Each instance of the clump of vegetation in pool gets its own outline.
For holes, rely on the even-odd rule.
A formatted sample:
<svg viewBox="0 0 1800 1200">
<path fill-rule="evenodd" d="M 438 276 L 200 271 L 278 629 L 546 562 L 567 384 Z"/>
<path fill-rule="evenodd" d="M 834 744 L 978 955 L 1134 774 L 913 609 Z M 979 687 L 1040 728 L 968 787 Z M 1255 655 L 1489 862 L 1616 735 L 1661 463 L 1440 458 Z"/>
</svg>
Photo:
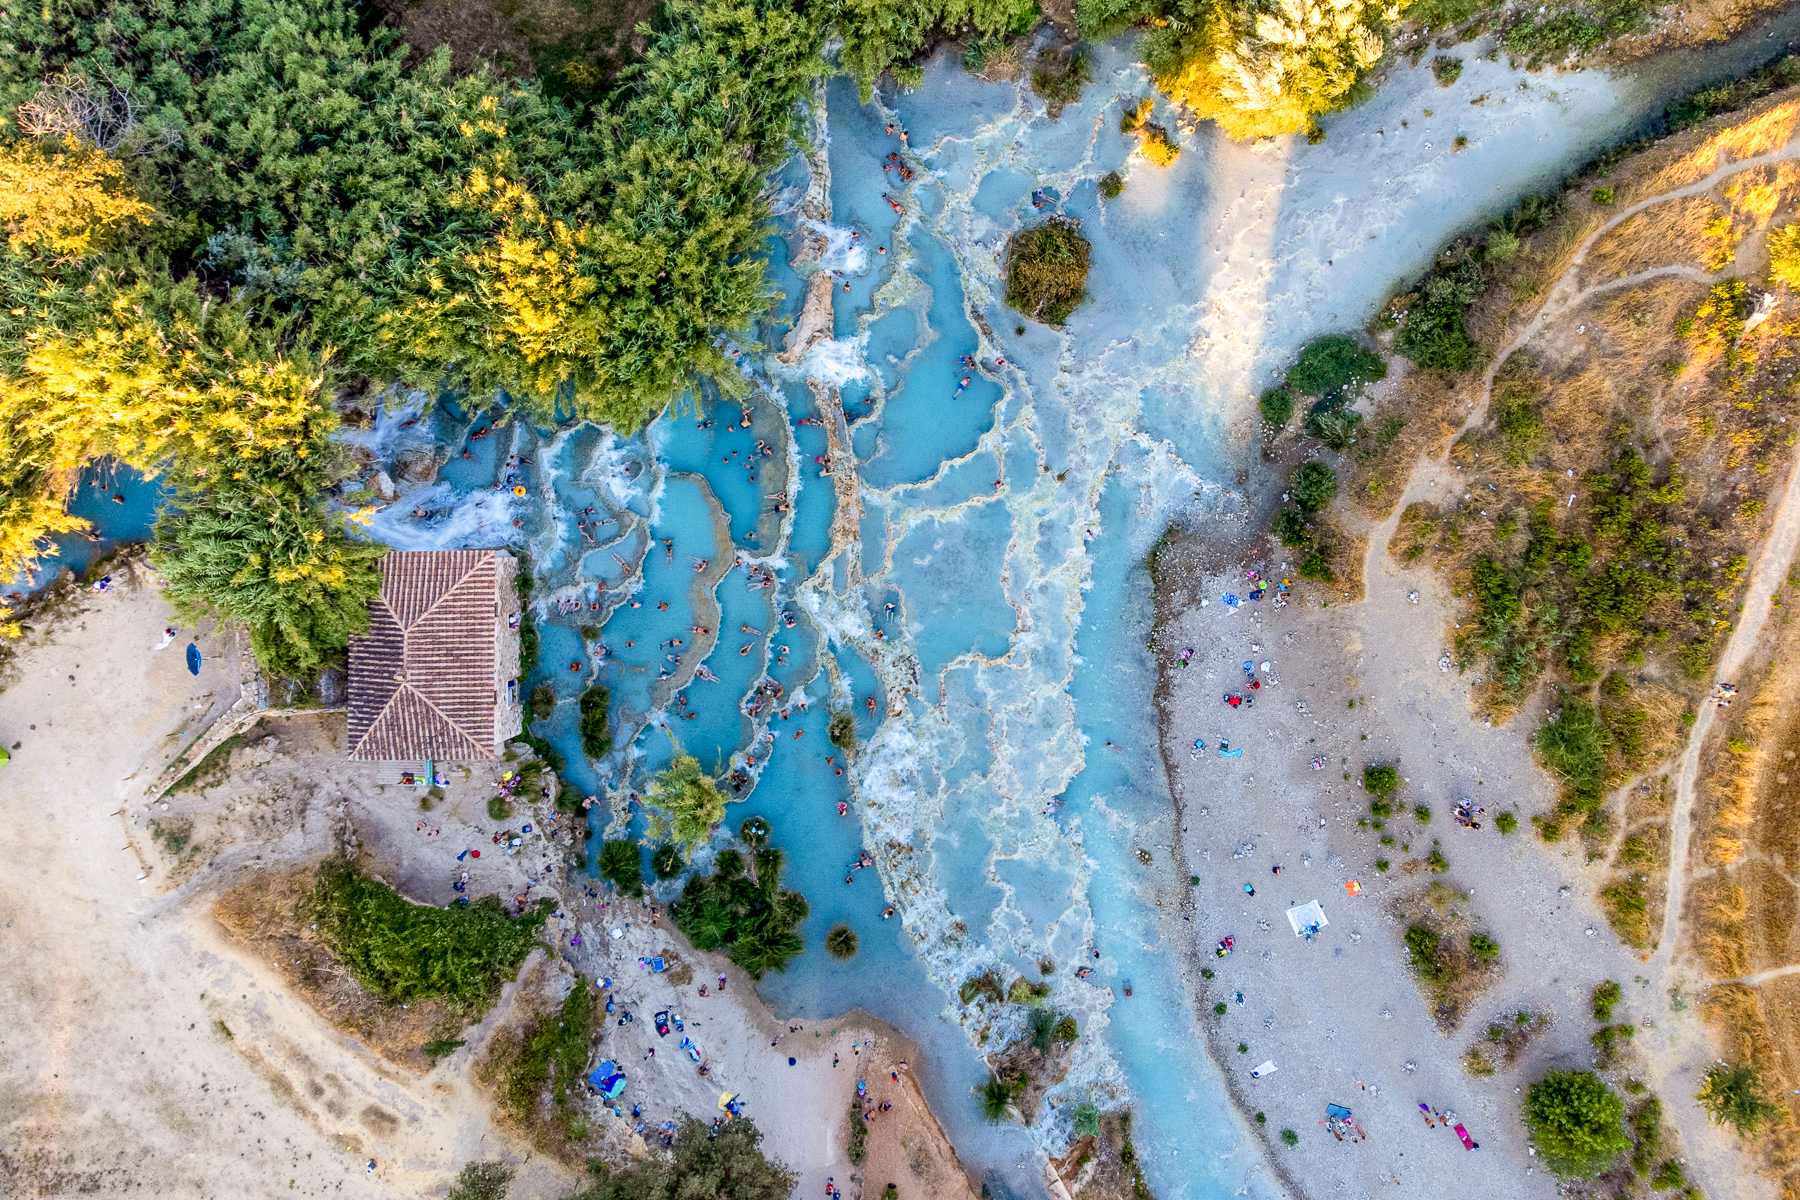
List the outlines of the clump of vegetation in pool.
<svg viewBox="0 0 1800 1200">
<path fill-rule="evenodd" d="M 1148 96 L 1125 110 L 1120 123 L 1121 132 L 1138 134 L 1140 141 L 1140 151 L 1147 160 L 1157 167 L 1168 167 L 1179 157 L 1180 149 L 1170 136 L 1166 128 L 1148 119 L 1153 109 L 1153 101 Z"/>
<path fill-rule="evenodd" d="M 855 726 L 853 717 L 847 712 L 837 712 L 831 718 L 828 730 L 828 738 L 834 746 L 846 751 L 854 750 L 855 743 Z"/>
<path fill-rule="evenodd" d="M 610 696 L 609 690 L 604 685 L 593 685 L 584 692 L 579 702 L 580 716 L 580 732 L 584 753 L 590 758 L 602 758 L 611 751 L 613 742 L 608 723 Z"/>
<path fill-rule="evenodd" d="M 1108 199 L 1113 199 L 1121 195 L 1125 187 L 1125 179 L 1119 172 L 1113 171 L 1102 177 L 1099 182 L 1098 187 L 1102 196 Z"/>
<path fill-rule="evenodd" d="M 1047 102 L 1052 118 L 1058 117 L 1063 106 L 1079 101 L 1083 87 L 1093 78 L 1087 56 L 1078 49 L 1067 55 L 1048 55 L 1040 57 L 1031 77 L 1032 91 Z"/>
<path fill-rule="evenodd" d="M 1090 245 L 1080 232 L 1079 222 L 1065 218 L 1055 218 L 1040 226 L 1015 233 L 1008 246 L 1006 303 L 1024 315 L 1052 326 L 1064 323 L 1075 308 L 1087 299 L 1086 281 L 1090 267 Z"/>
</svg>

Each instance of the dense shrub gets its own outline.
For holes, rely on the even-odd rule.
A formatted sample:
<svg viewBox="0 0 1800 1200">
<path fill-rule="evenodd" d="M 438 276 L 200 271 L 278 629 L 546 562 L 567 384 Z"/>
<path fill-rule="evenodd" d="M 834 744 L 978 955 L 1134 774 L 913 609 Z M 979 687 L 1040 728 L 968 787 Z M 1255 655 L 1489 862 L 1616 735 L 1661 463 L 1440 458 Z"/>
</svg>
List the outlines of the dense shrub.
<svg viewBox="0 0 1800 1200">
<path fill-rule="evenodd" d="M 1483 292 L 1487 282 L 1479 264 L 1468 256 L 1429 275 L 1415 294 L 1394 341 L 1395 350 L 1425 368 L 1461 373 L 1474 367 L 1482 358 L 1482 350 L 1467 333 L 1463 319 L 1468 308 Z"/>
<path fill-rule="evenodd" d="M 1540 761 L 1561 783 L 1571 804 L 1582 811 L 1593 811 L 1602 802 L 1607 771 L 1607 752 L 1612 739 L 1595 708 L 1566 694 L 1554 719 L 1539 728 L 1533 741 Z"/>
<path fill-rule="evenodd" d="M 805 947 L 795 928 L 809 913 L 809 905 L 801 893 L 781 889 L 780 878 L 784 857 L 780 850 L 768 846 L 751 855 L 754 874 L 746 874 L 744 857 L 734 849 L 720 852 L 712 875 L 692 878 L 670 910 L 675 923 L 697 948 L 704 950 L 725 949 L 732 961 L 757 978 L 770 969 L 780 970 Z"/>
<path fill-rule="evenodd" d="M 1089 270 L 1089 242 L 1080 234 L 1078 222 L 1057 217 L 1042 225 L 1015 233 L 1008 246 L 1006 302 L 1024 315 L 1051 325 L 1060 325 L 1087 298 L 1086 281 Z"/>
<path fill-rule="evenodd" d="M 1327 465 L 1317 462 L 1306 462 L 1297 466 L 1290 477 L 1289 490 L 1297 507 L 1304 513 L 1314 513 L 1324 508 L 1336 495 L 1338 483 L 1336 473 Z"/>
<path fill-rule="evenodd" d="M 1632 1144 L 1623 1127 L 1624 1106 L 1617 1096 L 1591 1071 L 1552 1071 L 1527 1089 L 1522 1117 L 1546 1166 L 1558 1175 L 1590 1179 L 1611 1167 Z"/>
<path fill-rule="evenodd" d="M 439 998 L 469 1009 L 484 1007 L 503 983 L 511 979 L 534 944 L 553 901 L 544 900 L 529 914 L 510 920 L 494 896 L 444 909 L 413 904 L 383 883 L 342 862 L 321 866 L 307 906 L 324 942 L 364 987 L 385 999 L 400 1002 Z"/>
<path fill-rule="evenodd" d="M 1362 347 L 1355 338 L 1345 335 L 1329 335 L 1313 340 L 1302 349 L 1296 362 L 1286 373 L 1285 382 L 1296 393 L 1311 396 L 1331 396 L 1365 383 L 1385 379 L 1386 365 L 1380 356 Z"/>
<path fill-rule="evenodd" d="M 654 1154 L 630 1161 L 628 1167 L 613 1167 L 596 1158 L 592 1165 L 594 1184 L 570 1200 L 687 1200 L 696 1196 L 711 1200 L 789 1200 L 796 1178 L 780 1161 L 766 1158 L 760 1148 L 763 1136 L 751 1119 L 741 1116 L 714 1128 L 690 1115 L 679 1119 L 671 1155 Z M 853 1120 L 854 1127 L 865 1123 Z"/>
<path fill-rule="evenodd" d="M 1382 800 L 1389 798 L 1399 789 L 1400 781 L 1397 770 L 1394 766 L 1386 764 L 1365 766 L 1363 773 L 1363 786 L 1366 791 Z"/>
</svg>

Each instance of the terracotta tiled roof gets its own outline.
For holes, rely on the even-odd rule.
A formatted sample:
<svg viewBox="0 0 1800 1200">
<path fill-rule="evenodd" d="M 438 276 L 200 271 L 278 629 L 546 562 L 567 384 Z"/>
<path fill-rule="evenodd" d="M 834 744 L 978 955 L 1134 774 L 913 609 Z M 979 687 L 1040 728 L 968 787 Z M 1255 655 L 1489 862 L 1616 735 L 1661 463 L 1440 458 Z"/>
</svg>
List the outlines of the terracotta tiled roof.
<svg viewBox="0 0 1800 1200">
<path fill-rule="evenodd" d="M 369 629 L 350 644 L 348 730 L 351 759 L 386 761 L 433 760 L 452 761 L 495 759 L 496 657 L 496 564 L 494 551 L 437 551 L 429 552 L 391 552 L 383 559 L 380 597 L 371 605 Z"/>
</svg>

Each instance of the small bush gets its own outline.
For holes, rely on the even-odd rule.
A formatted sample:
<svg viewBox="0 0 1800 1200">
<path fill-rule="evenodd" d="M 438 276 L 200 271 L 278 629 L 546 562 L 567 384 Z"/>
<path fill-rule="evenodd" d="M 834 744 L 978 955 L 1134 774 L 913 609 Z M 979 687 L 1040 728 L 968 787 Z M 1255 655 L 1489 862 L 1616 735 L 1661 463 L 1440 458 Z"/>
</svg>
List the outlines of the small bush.
<svg viewBox="0 0 1800 1200">
<path fill-rule="evenodd" d="M 968 1005 L 978 998 L 985 998 L 996 1003 L 1005 1000 L 1005 991 L 998 977 L 991 971 L 966 979 L 960 988 L 959 995 L 962 1003 Z"/>
<path fill-rule="evenodd" d="M 1495 816 L 1495 826 L 1502 835 L 1509 835 L 1517 831 L 1518 823 L 1516 815 L 1510 811 L 1503 811 Z"/>
<path fill-rule="evenodd" d="M 1125 179 L 1119 172 L 1113 171 L 1102 177 L 1098 185 L 1100 194 L 1107 199 L 1114 199 L 1121 195 L 1125 187 Z"/>
<path fill-rule="evenodd" d="M 1348 389 L 1386 377 L 1386 365 L 1380 356 L 1362 347 L 1355 338 L 1347 335 L 1326 335 L 1307 344 L 1285 376 L 1286 385 L 1301 396 L 1336 397 Z"/>
<path fill-rule="evenodd" d="M 450 1187 L 445 1200 L 506 1200 L 515 1169 L 500 1162 L 470 1162 L 463 1167 Z"/>
<path fill-rule="evenodd" d="M 1099 1133 L 1099 1109 L 1090 1101 L 1083 1100 L 1073 1111 L 1073 1130 L 1076 1137 L 1097 1137 Z"/>
<path fill-rule="evenodd" d="M 1747 1062 L 1734 1067 L 1718 1063 L 1709 1069 L 1695 1097 L 1715 1124 L 1730 1124 L 1741 1137 L 1753 1137 L 1768 1121 L 1787 1114 L 1782 1106 L 1768 1100 L 1763 1093 L 1757 1067 Z"/>
<path fill-rule="evenodd" d="M 1077 51 L 1060 63 L 1061 70 L 1052 70 L 1049 65 L 1041 65 L 1032 73 L 1031 84 L 1033 92 L 1051 104 L 1070 104 L 1079 100 L 1083 88 L 1091 79 L 1091 70 L 1086 55 Z"/>
<path fill-rule="evenodd" d="M 1611 1020 L 1614 1008 L 1620 999 L 1622 992 L 1621 985 L 1615 981 L 1608 980 L 1596 985 L 1592 993 L 1591 1002 L 1593 1018 L 1598 1022 L 1605 1023 Z"/>
<path fill-rule="evenodd" d="M 1052 993 L 1052 989 L 1047 983 L 1033 983 L 1021 977 L 1015 981 L 1008 990 L 1005 997 L 1008 1003 L 1019 1004 L 1034 1007 L 1042 1004 Z"/>
<path fill-rule="evenodd" d="M 493 821 L 502 822 L 509 820 L 512 815 L 513 810 L 511 805 L 505 797 L 496 794 L 488 800 L 486 807 L 487 814 Z"/>
<path fill-rule="evenodd" d="M 1426 805 L 1420 804 L 1414 804 L 1412 811 L 1413 815 L 1418 825 L 1422 826 L 1429 825 L 1432 816 L 1430 808 Z"/>
<path fill-rule="evenodd" d="M 1486 259 L 1499 262 L 1510 261 L 1518 255 L 1523 245 L 1521 239 L 1504 229 L 1497 229 L 1490 233 L 1484 246 L 1483 255 Z"/>
<path fill-rule="evenodd" d="M 1283 385 L 1265 390 L 1259 399 L 1259 410 L 1263 420 L 1273 429 L 1278 430 L 1285 428 L 1291 420 L 1294 412 L 1294 397 L 1292 391 Z"/>
<path fill-rule="evenodd" d="M 1283 1144 L 1292 1147 L 1297 1145 L 1299 1140 L 1298 1134 L 1293 1129 L 1284 1129 L 1279 1136 Z"/>
<path fill-rule="evenodd" d="M 1366 765 L 1363 774 L 1363 786 L 1366 791 L 1379 798 L 1385 799 L 1392 796 L 1398 789 L 1400 780 L 1396 768 L 1391 765 Z"/>
<path fill-rule="evenodd" d="M 1459 79 L 1463 69 L 1463 60 L 1449 56 L 1439 55 L 1434 58 L 1431 65 L 1433 74 L 1440 87 L 1449 87 Z"/>
<path fill-rule="evenodd" d="M 1271 534 L 1285 546 L 1295 548 L 1307 545 L 1311 538 L 1311 528 L 1306 516 L 1298 508 L 1288 507 L 1278 511 L 1271 523 Z"/>
<path fill-rule="evenodd" d="M 1469 942 L 1470 952 L 1479 959 L 1487 961 L 1496 961 L 1500 956 L 1500 945 L 1488 935 L 1477 933 L 1470 935 Z"/>
<path fill-rule="evenodd" d="M 1541 727 L 1535 735 L 1534 744 L 1541 762 L 1562 784 L 1573 807 L 1583 812 L 1595 810 L 1604 798 L 1604 786 L 1607 773 L 1607 751 L 1611 744 L 1611 736 L 1594 707 L 1566 695 L 1555 719 Z"/>
<path fill-rule="evenodd" d="M 1467 256 L 1434 272 L 1421 284 L 1410 308 L 1406 312 L 1394 342 L 1395 350 L 1425 368 L 1457 373 L 1471 369 L 1482 358 L 1482 349 L 1468 334 L 1463 320 L 1468 308 L 1485 290 L 1486 281 L 1479 264 Z"/>
<path fill-rule="evenodd" d="M 1592 199 L 1595 204 L 1605 206 L 1611 205 L 1614 201 L 1614 188 L 1607 186 L 1593 188 Z"/>
</svg>

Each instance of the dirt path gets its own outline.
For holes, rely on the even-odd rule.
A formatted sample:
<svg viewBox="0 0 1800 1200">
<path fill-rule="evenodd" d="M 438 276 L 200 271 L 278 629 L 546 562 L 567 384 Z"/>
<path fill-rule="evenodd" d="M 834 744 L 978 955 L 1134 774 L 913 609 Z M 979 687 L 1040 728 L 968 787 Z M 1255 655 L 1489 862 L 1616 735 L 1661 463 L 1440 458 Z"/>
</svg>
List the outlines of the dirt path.
<svg viewBox="0 0 1800 1200">
<path fill-rule="evenodd" d="M 1715 678 L 1727 681 L 1743 666 L 1758 643 L 1772 610 L 1771 599 L 1782 585 L 1800 539 L 1800 453 L 1797 453 L 1771 528 L 1753 570 L 1740 617 L 1717 664 Z M 1692 828 L 1692 812 L 1701 751 L 1718 709 L 1708 703 L 1701 708 L 1680 760 L 1676 799 L 1671 819 L 1671 850 L 1664 921 L 1652 968 L 1662 986 L 1670 983 L 1688 875 L 1686 867 Z"/>
</svg>

